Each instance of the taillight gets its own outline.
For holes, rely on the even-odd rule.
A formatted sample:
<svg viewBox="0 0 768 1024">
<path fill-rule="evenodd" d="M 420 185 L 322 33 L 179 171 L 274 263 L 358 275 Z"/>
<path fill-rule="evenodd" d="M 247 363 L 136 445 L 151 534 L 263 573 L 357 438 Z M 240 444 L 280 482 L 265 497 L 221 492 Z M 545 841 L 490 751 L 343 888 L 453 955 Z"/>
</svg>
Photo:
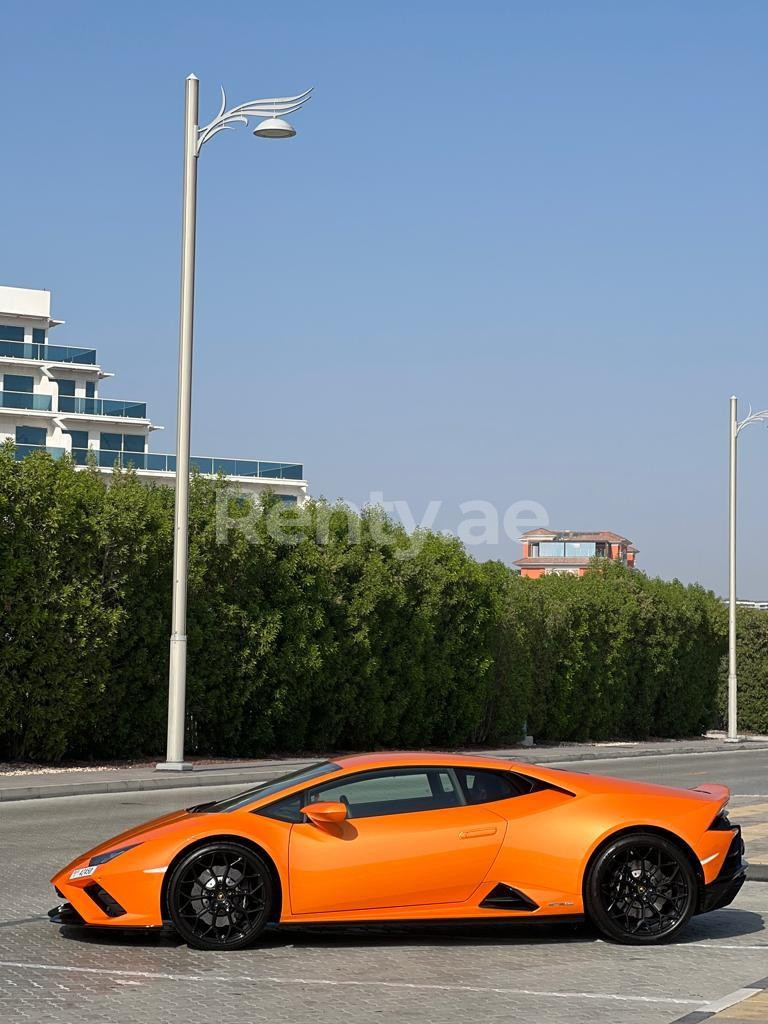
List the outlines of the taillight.
<svg viewBox="0 0 768 1024">
<path fill-rule="evenodd" d="M 731 831 L 734 827 L 729 818 L 727 811 L 723 808 L 714 819 L 709 827 L 709 830 L 718 831 Z"/>
</svg>

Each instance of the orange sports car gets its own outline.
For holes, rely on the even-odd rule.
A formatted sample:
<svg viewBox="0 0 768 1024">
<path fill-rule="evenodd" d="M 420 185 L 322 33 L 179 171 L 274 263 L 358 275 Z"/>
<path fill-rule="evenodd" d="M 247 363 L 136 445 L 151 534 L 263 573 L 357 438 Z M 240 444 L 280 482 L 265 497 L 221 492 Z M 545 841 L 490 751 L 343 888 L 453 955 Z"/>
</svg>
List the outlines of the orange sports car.
<svg viewBox="0 0 768 1024">
<path fill-rule="evenodd" d="M 623 943 L 648 944 L 668 940 L 680 932 L 692 916 L 732 902 L 746 877 L 741 834 L 725 813 L 729 790 L 713 783 L 686 790 L 546 768 L 488 757 L 429 753 L 386 753 L 350 756 L 319 763 L 257 786 L 238 796 L 180 810 L 118 835 L 76 858 L 52 879 L 59 897 L 67 901 L 49 913 L 56 923 L 119 928 L 158 928 L 170 923 L 189 945 L 204 949 L 237 949 L 253 943 L 268 923 L 292 924 L 430 921 L 561 921 L 587 917 L 607 938 Z"/>
</svg>

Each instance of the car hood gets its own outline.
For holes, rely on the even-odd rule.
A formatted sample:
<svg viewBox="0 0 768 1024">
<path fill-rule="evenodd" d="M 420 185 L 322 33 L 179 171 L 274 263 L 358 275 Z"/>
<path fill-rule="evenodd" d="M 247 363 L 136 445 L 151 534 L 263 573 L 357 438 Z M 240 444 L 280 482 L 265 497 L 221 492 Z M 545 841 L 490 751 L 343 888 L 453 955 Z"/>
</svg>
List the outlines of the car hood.
<svg viewBox="0 0 768 1024">
<path fill-rule="evenodd" d="M 94 856 L 112 849 L 144 841 L 150 838 L 156 838 L 160 837 L 178 823 L 194 816 L 188 810 L 179 810 L 151 820 L 135 827 L 115 835 L 76 857 L 64 870 L 68 870 L 71 866 L 77 864 Z"/>
</svg>

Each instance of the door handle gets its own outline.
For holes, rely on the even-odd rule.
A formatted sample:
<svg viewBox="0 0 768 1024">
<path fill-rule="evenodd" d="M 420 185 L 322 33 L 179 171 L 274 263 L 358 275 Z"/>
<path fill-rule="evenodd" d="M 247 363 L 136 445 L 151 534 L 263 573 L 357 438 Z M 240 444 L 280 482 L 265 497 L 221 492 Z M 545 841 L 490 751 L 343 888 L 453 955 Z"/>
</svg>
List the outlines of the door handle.
<svg viewBox="0 0 768 1024">
<path fill-rule="evenodd" d="M 461 839 L 468 839 L 494 835 L 497 831 L 497 826 L 485 826 L 468 829 L 460 832 L 458 837 Z"/>
</svg>

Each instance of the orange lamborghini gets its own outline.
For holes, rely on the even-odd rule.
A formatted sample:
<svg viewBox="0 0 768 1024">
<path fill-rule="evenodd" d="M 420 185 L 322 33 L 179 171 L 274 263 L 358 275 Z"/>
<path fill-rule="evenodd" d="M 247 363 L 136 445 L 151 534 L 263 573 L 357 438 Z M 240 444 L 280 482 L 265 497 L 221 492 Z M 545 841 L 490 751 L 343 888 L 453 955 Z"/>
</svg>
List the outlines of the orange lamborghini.
<svg viewBox="0 0 768 1024">
<path fill-rule="evenodd" d="M 189 945 L 204 949 L 238 949 L 255 941 L 269 921 L 287 924 L 435 921 L 559 921 L 586 917 L 610 940 L 643 945 L 672 939 L 694 915 L 732 902 L 747 875 L 740 830 L 727 817 L 728 788 L 713 783 L 686 790 L 558 770 L 487 757 L 428 753 L 389 753 L 351 756 L 318 763 L 229 798 L 180 810 L 123 833 L 76 858 L 51 880 L 64 903 L 49 913 L 56 923 L 119 928 L 153 928 L 171 924 Z"/>
</svg>

